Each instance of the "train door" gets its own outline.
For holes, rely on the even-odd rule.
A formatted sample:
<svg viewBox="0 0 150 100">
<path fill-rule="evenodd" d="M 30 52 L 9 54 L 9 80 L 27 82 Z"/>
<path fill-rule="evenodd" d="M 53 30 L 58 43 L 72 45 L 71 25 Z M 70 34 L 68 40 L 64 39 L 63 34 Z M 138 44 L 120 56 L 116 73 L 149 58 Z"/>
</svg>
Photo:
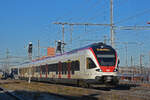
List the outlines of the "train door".
<svg viewBox="0 0 150 100">
<path fill-rule="evenodd" d="M 48 76 L 48 64 L 46 64 L 46 79 Z"/>
<path fill-rule="evenodd" d="M 40 64 L 40 78 L 42 78 L 42 69 Z"/>
<path fill-rule="evenodd" d="M 71 78 L 71 61 L 68 61 L 67 66 L 68 73 L 67 77 L 70 78 Z"/>
<path fill-rule="evenodd" d="M 80 56 L 78 59 L 79 63 L 78 67 L 79 65 L 79 71 L 78 69 L 79 73 L 78 75 L 80 75 L 76 77 L 84 78 L 85 76 L 85 56 Z"/>
<path fill-rule="evenodd" d="M 86 70 L 85 74 L 86 74 L 88 78 L 91 78 L 95 73 L 94 74 L 96 66 L 94 62 L 91 57 L 86 57 L 85 62 Z"/>
<path fill-rule="evenodd" d="M 58 64 L 58 78 L 61 78 L 62 67 L 62 63 L 60 61 Z"/>
</svg>

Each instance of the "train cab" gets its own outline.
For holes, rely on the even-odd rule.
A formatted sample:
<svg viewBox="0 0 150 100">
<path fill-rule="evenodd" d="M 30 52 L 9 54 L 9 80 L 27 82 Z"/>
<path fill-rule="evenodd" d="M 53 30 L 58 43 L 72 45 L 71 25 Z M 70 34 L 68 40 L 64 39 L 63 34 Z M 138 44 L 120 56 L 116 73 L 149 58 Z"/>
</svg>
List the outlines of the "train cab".
<svg viewBox="0 0 150 100">
<path fill-rule="evenodd" d="M 99 84 L 99 82 L 106 83 L 113 83 L 113 84 L 118 82 L 118 76 L 117 78 L 118 72 L 118 64 L 119 62 L 117 56 L 117 52 L 110 46 L 106 45 L 102 43 L 101 43 L 94 45 L 89 48 L 89 53 L 87 57 L 86 56 L 86 61 L 87 73 L 90 73 L 91 77 L 91 78 L 95 79 Z"/>
</svg>

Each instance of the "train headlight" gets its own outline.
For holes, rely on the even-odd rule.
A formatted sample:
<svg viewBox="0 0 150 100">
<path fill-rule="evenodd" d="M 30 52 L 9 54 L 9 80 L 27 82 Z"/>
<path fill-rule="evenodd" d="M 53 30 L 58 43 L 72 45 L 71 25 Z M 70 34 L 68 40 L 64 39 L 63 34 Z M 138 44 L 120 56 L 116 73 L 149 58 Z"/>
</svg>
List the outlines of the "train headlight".
<svg viewBox="0 0 150 100">
<path fill-rule="evenodd" d="M 115 68 L 114 72 L 117 72 L 118 70 L 119 69 Z"/>
<path fill-rule="evenodd" d="M 103 71 L 100 69 L 96 69 L 96 71 L 101 72 Z"/>
</svg>

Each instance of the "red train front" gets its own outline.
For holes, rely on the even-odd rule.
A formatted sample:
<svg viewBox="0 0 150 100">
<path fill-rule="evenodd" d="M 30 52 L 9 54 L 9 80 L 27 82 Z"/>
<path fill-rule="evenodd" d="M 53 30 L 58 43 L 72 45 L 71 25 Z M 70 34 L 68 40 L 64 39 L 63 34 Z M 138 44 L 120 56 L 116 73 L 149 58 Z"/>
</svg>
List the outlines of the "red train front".
<svg viewBox="0 0 150 100">
<path fill-rule="evenodd" d="M 101 43 L 96 43 L 96 44 L 91 46 L 89 49 L 88 57 L 89 55 L 93 63 L 93 64 L 91 65 L 96 66 L 91 68 L 91 73 L 92 73 L 94 74 L 91 74 L 92 78 L 95 78 L 98 83 L 104 83 L 117 84 L 118 82 L 118 65 L 119 61 L 118 60 L 117 53 L 111 46 Z M 90 73 L 89 71 L 88 71 L 87 69 L 88 73 Z"/>
</svg>

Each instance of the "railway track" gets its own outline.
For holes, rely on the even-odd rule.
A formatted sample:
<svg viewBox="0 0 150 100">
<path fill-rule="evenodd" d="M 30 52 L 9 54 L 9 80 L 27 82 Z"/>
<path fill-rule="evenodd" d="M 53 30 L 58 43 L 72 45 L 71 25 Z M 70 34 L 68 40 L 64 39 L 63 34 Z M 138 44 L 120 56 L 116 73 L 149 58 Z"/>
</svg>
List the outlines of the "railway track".
<svg viewBox="0 0 150 100">
<path fill-rule="evenodd" d="M 2 97 L 1 99 L 0 97 L 0 99 L 5 100 L 25 100 L 16 95 L 12 93 L 11 92 L 13 91 L 9 91 L 1 87 L 0 88 L 0 93 Z"/>
</svg>

